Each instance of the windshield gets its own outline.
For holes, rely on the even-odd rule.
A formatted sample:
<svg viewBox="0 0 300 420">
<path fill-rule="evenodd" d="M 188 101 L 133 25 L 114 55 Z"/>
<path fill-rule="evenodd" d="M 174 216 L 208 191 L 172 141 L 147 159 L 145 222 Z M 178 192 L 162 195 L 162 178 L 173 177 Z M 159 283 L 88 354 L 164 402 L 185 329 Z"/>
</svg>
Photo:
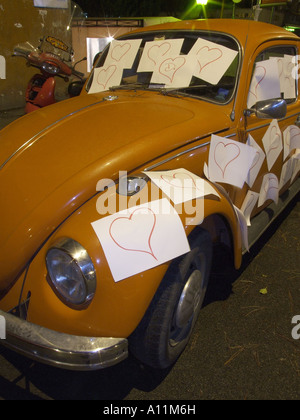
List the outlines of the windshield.
<svg viewBox="0 0 300 420">
<path fill-rule="evenodd" d="M 235 39 L 228 35 L 215 32 L 199 31 L 168 31 L 158 32 L 154 31 L 125 36 L 111 42 L 99 57 L 93 70 L 86 88 L 89 93 L 96 93 L 113 89 L 153 89 L 165 93 L 174 92 L 199 98 L 222 104 L 227 103 L 231 100 L 235 88 L 240 58 L 239 45 Z"/>
</svg>

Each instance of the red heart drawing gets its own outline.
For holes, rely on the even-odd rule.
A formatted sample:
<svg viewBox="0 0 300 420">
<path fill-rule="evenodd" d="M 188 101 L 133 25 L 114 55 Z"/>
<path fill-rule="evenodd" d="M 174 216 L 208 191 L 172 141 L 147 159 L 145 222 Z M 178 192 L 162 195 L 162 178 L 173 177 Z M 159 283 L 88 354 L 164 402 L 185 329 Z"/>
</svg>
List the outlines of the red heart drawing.
<svg viewBox="0 0 300 420">
<path fill-rule="evenodd" d="M 161 175 L 161 179 L 170 185 L 177 188 L 186 188 L 199 189 L 196 184 L 195 179 L 190 175 L 186 173 L 180 172 L 176 173 L 175 172 L 172 176 L 168 175 Z M 188 177 L 188 180 L 191 180 L 193 185 L 188 185 L 184 182 Z M 179 178 L 182 174 L 184 178 Z"/>
<path fill-rule="evenodd" d="M 108 83 L 115 73 L 117 69 L 118 68 L 114 65 L 112 65 L 107 68 L 108 69 L 103 69 L 99 71 L 97 78 L 97 83 L 105 89 L 107 88 Z"/>
<path fill-rule="evenodd" d="M 133 211 L 129 217 L 118 217 L 112 222 L 109 228 L 109 233 L 111 238 L 117 246 L 126 251 L 146 253 L 150 255 L 157 260 L 157 259 L 153 252 L 151 244 L 152 235 L 156 225 L 156 215 L 151 209 L 146 207 L 147 208 L 140 208 Z M 142 232 L 142 237 L 138 239 L 138 246 L 136 249 L 134 242 L 132 248 L 130 245 L 130 239 L 133 238 L 136 240 L 138 234 L 141 229 L 145 229 L 146 225 L 146 233 Z M 141 210 L 147 210 L 147 216 L 151 215 L 151 219 L 137 216 L 145 216 L 145 213 L 140 213 Z M 125 238 L 119 232 L 125 229 L 129 235 Z"/>
<path fill-rule="evenodd" d="M 250 89 L 249 93 L 253 94 L 255 97 L 256 98 L 258 97 L 257 90 L 259 86 L 263 81 L 265 79 L 266 73 L 266 68 L 262 66 L 257 66 L 254 73 L 253 80 L 255 77 L 257 81 L 258 80 L 254 88 L 254 91 L 251 91 Z M 258 70 L 259 69 L 261 70 Z"/>
<path fill-rule="evenodd" d="M 174 59 L 170 58 L 167 59 L 162 62 L 159 68 L 159 73 L 165 77 L 172 83 L 174 79 L 175 75 L 181 67 L 182 68 L 186 63 L 186 59 L 183 57 L 178 57 Z"/>
<path fill-rule="evenodd" d="M 223 178 L 225 177 L 225 173 L 229 165 L 239 157 L 240 153 L 241 153 L 240 148 L 237 144 L 231 143 L 226 144 L 222 142 L 219 142 L 216 146 L 214 152 L 214 159 L 216 164 L 222 172 Z M 227 160 L 226 158 L 224 162 L 223 156 L 225 152 L 226 148 L 229 154 L 229 158 L 227 155 Z M 231 152 L 228 150 L 231 149 Z"/>
<path fill-rule="evenodd" d="M 199 57 L 197 60 L 199 64 L 200 68 L 199 73 L 200 74 L 205 67 L 214 62 L 220 59 L 223 55 L 223 53 L 221 49 L 217 48 L 209 48 L 208 46 L 204 46 L 197 51 L 197 56 L 201 54 L 201 50 L 202 52 L 202 57 Z M 206 50 L 206 52 L 203 51 Z"/>
<path fill-rule="evenodd" d="M 122 45 L 117 45 L 113 48 L 111 53 L 111 57 L 113 60 L 118 62 L 128 53 L 131 48 L 131 44 L 130 43 L 126 43 Z"/>
<path fill-rule="evenodd" d="M 154 45 L 150 48 L 149 49 L 147 54 L 149 59 L 156 65 L 159 60 L 160 62 L 159 58 L 163 57 L 169 52 L 171 48 L 171 44 L 167 42 L 165 42 L 160 45 Z"/>
</svg>

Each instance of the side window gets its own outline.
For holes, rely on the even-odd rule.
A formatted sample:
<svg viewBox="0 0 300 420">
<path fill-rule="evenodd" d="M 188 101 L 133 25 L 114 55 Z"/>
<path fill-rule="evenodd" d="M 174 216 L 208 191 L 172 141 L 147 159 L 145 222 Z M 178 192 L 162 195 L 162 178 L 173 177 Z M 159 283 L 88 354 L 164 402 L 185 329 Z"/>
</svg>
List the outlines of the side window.
<svg viewBox="0 0 300 420">
<path fill-rule="evenodd" d="M 265 50 L 257 56 L 254 67 L 250 86 L 248 94 L 247 105 L 248 109 L 252 108 L 257 102 L 265 100 L 282 98 L 285 99 L 288 104 L 295 102 L 298 93 L 297 89 L 297 81 L 294 74 L 297 52 L 296 48 L 291 46 L 282 46 L 280 47 L 273 47 Z"/>
</svg>

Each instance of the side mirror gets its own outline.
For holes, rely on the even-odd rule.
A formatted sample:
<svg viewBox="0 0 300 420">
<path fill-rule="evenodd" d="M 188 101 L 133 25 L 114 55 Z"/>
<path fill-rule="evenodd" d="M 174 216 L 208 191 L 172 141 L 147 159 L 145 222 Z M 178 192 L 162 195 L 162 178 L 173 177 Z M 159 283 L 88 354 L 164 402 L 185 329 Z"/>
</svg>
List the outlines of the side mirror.
<svg viewBox="0 0 300 420">
<path fill-rule="evenodd" d="M 81 81 L 74 81 L 69 84 L 68 89 L 68 93 L 70 97 L 72 97 L 79 96 L 83 87 L 85 80 Z"/>
<path fill-rule="evenodd" d="M 257 118 L 264 119 L 270 119 L 268 118 L 276 119 L 285 118 L 287 111 L 287 105 L 285 99 L 271 99 L 269 100 L 259 101 L 250 109 L 245 110 L 245 115 L 250 116 L 254 112 Z"/>
</svg>

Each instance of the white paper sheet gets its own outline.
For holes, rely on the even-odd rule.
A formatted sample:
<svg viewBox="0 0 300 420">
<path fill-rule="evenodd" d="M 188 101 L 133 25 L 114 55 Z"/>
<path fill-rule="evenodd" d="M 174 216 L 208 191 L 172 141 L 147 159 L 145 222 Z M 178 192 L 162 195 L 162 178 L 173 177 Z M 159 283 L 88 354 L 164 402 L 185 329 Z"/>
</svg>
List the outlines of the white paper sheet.
<svg viewBox="0 0 300 420">
<path fill-rule="evenodd" d="M 282 135 L 280 128 L 278 124 L 277 120 L 273 120 L 267 130 L 262 140 L 264 147 L 266 155 L 268 170 L 272 170 L 271 169 L 276 161 L 283 148 Z"/>
<path fill-rule="evenodd" d="M 249 190 L 245 198 L 241 208 L 242 213 L 243 213 L 247 223 L 247 226 L 251 226 L 251 214 L 255 206 L 258 201 L 259 197 L 259 193 Z"/>
<path fill-rule="evenodd" d="M 270 58 L 270 60 L 277 64 L 278 68 L 279 75 L 280 81 L 280 88 L 284 98 L 287 99 L 292 99 L 296 98 L 296 84 L 295 79 L 293 76 L 293 70 L 295 66 L 294 61 L 294 56 L 288 55 L 284 55 L 284 57 Z"/>
<path fill-rule="evenodd" d="M 256 151 L 256 153 L 252 164 L 249 171 L 246 181 L 250 188 L 251 188 L 255 181 L 263 163 L 265 158 L 265 154 L 263 151 L 251 135 L 249 135 L 247 141 L 247 145 L 253 147 Z"/>
<path fill-rule="evenodd" d="M 188 55 L 195 55 L 197 64 L 195 69 L 193 75 L 214 85 L 218 83 L 229 67 L 238 53 L 235 51 L 216 43 L 208 41 L 204 39 L 199 38 L 194 45 L 190 51 Z"/>
<path fill-rule="evenodd" d="M 131 69 L 132 67 L 142 41 L 140 38 L 136 40 L 125 40 L 123 41 L 113 40 L 110 46 L 109 51 L 107 57 L 105 61 L 105 66 L 107 67 L 111 65 L 116 65 L 120 68 L 127 69 Z"/>
<path fill-rule="evenodd" d="M 137 72 L 150 72 L 154 71 L 158 63 L 160 63 L 167 58 L 179 56 L 184 39 L 172 39 L 168 40 L 159 40 L 148 42 L 145 45 L 141 59 L 138 68 Z"/>
<path fill-rule="evenodd" d="M 283 159 L 285 160 L 290 153 L 295 149 L 296 149 L 300 148 L 300 128 L 294 125 L 290 125 L 292 126 L 287 127 L 283 134 L 284 150 L 284 155 Z"/>
<path fill-rule="evenodd" d="M 178 215 L 167 199 L 163 199 L 134 207 L 103 218 L 92 223 L 93 228 L 101 244 L 115 282 L 119 281 L 157 266 L 173 259 L 190 251 L 190 249 L 184 228 Z"/>
<path fill-rule="evenodd" d="M 209 179 L 213 182 L 227 183 L 242 188 L 244 184 L 247 180 L 249 171 L 253 164 L 256 156 L 256 149 L 252 147 L 234 140 L 224 138 L 212 134 L 210 147 L 208 167 L 208 173 Z"/>
<path fill-rule="evenodd" d="M 279 98 L 281 97 L 280 80 L 279 75 L 278 66 L 274 65 L 274 61 L 270 60 L 265 60 L 257 63 L 252 78 L 248 95 L 247 105 L 249 109 L 259 101 L 271 99 Z"/>
<path fill-rule="evenodd" d="M 279 186 L 278 179 L 275 174 L 269 173 L 264 176 L 261 187 L 260 192 L 260 194 L 258 202 L 258 207 L 262 206 L 265 202 L 265 201 L 270 200 L 274 201 L 277 205 L 278 201 L 279 193 Z"/>
<path fill-rule="evenodd" d="M 297 149 L 292 157 L 293 165 L 293 171 L 291 179 L 291 183 L 293 183 L 295 180 L 298 175 L 299 177 L 300 165 L 300 149 Z"/>
<path fill-rule="evenodd" d="M 293 174 L 293 160 L 294 159 L 290 158 L 283 164 L 280 178 L 279 185 L 279 190 L 284 186 L 290 181 Z"/>
<path fill-rule="evenodd" d="M 164 84 L 168 88 L 176 88 L 185 87 L 189 86 L 192 78 L 195 66 L 195 59 L 193 56 L 185 55 L 180 55 L 167 58 L 162 58 L 162 61 L 159 61 L 155 67 L 151 80 L 151 84 Z"/>
<path fill-rule="evenodd" d="M 245 217 L 241 210 L 234 206 L 234 208 L 236 212 L 238 218 L 241 231 L 243 245 L 246 250 L 249 251 L 248 237 L 248 233 L 247 222 Z"/>
<path fill-rule="evenodd" d="M 156 185 L 171 199 L 174 204 L 178 204 L 186 202 L 196 198 L 200 198 L 209 195 L 213 195 L 219 197 L 219 195 L 213 187 L 205 180 L 183 168 L 167 171 L 152 171 L 144 172 L 151 180 Z"/>
<path fill-rule="evenodd" d="M 102 67 L 96 68 L 94 70 L 93 80 L 90 88 L 88 92 L 89 94 L 96 93 L 108 90 L 111 87 L 120 85 L 122 78 L 123 73 L 123 69 L 118 67 L 115 65 L 110 65 Z"/>
</svg>

